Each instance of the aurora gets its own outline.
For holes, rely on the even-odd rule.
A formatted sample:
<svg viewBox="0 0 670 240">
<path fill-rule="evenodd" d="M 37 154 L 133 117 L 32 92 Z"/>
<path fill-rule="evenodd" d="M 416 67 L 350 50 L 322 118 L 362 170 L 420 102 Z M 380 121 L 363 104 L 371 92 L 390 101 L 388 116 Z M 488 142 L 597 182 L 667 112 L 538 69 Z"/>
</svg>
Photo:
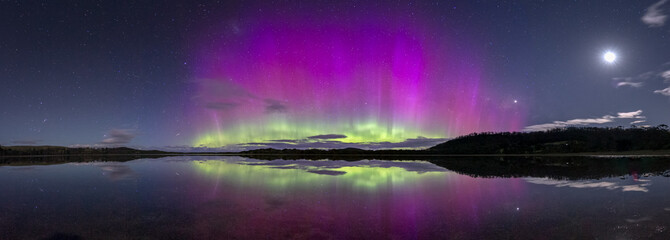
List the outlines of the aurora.
<svg viewBox="0 0 670 240">
<path fill-rule="evenodd" d="M 360 9 L 337 15 L 320 15 L 310 10 L 288 16 L 280 8 L 270 12 L 249 11 L 235 20 L 223 19 L 221 24 L 201 30 L 207 36 L 197 40 L 199 47 L 195 54 L 192 104 L 187 111 L 193 118 L 195 128 L 191 144 L 197 147 L 223 147 L 236 144 L 259 143 L 281 140 L 297 140 L 324 134 L 339 134 L 347 137 L 335 140 L 346 143 L 400 142 L 413 138 L 447 138 L 478 131 L 506 131 L 519 130 L 523 125 L 523 106 L 495 93 L 491 80 L 483 77 L 482 50 L 471 43 L 474 38 L 466 35 L 453 36 L 441 26 L 426 20 L 431 16 L 411 15 L 413 9 L 402 7 L 382 10 L 362 5 Z M 306 6 L 317 9 L 319 4 Z"/>
</svg>

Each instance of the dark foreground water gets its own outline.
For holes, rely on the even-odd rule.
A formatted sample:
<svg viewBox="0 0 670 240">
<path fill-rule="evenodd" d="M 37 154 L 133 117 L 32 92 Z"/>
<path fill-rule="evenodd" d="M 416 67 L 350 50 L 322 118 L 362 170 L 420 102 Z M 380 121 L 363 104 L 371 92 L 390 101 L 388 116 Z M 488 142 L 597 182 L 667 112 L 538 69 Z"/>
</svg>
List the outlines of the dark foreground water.
<svg viewBox="0 0 670 240">
<path fill-rule="evenodd" d="M 664 169 L 670 167 L 669 159 L 557 159 L 450 159 L 423 161 L 396 161 L 364 160 L 358 161 L 260 160 L 238 157 L 168 157 L 118 162 L 67 163 L 54 165 L 0 166 L 0 239 L 314 239 L 606 239 L 670 239 L 670 178 L 660 176 Z"/>
</svg>

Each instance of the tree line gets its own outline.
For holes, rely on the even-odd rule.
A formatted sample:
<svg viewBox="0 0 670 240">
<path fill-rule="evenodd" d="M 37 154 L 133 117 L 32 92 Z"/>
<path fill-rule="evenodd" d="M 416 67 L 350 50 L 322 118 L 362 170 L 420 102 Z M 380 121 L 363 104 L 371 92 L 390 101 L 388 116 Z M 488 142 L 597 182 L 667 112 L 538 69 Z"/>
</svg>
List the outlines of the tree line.
<svg viewBox="0 0 670 240">
<path fill-rule="evenodd" d="M 93 155 L 116 154 L 166 154 L 167 152 L 152 150 L 139 150 L 125 147 L 107 148 L 74 148 L 55 146 L 0 146 L 0 156 L 19 156 L 34 155 L 32 156 L 41 155 Z"/>
<path fill-rule="evenodd" d="M 529 154 L 562 153 L 605 152 L 637 151 L 644 150 L 665 150 L 670 149 L 670 132 L 665 124 L 654 127 L 646 127 L 642 128 L 634 127 L 628 128 L 618 127 L 614 128 L 578 127 L 559 128 L 546 131 L 530 132 L 503 132 L 495 133 L 491 132 L 475 133 L 456 138 L 428 149 L 429 151 L 447 154 Z"/>
</svg>

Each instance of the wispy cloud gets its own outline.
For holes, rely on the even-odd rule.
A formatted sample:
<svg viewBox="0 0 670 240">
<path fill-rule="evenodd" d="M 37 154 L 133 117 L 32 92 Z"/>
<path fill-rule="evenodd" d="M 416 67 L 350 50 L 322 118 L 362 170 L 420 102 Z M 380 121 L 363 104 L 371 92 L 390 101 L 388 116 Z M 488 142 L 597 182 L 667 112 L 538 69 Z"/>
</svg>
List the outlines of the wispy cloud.
<svg viewBox="0 0 670 240">
<path fill-rule="evenodd" d="M 655 82 L 661 79 L 666 83 L 670 83 L 670 62 L 666 62 L 660 66 L 657 70 L 651 71 L 646 72 L 633 77 L 618 77 L 612 78 L 617 88 L 626 86 L 636 88 L 640 88 L 646 85 L 645 81 L 646 82 L 653 80 Z M 661 94 L 666 96 L 670 96 L 670 87 L 658 90 L 653 90 L 653 93 L 657 94 Z M 656 82 L 649 85 L 652 86 L 657 86 Z"/>
<path fill-rule="evenodd" d="M 669 0 L 660 0 L 649 7 L 647 8 L 645 13 L 642 17 L 641 20 L 650 27 L 659 27 L 664 26 L 668 16 L 663 13 L 663 8 L 662 10 L 663 5 Z"/>
<path fill-rule="evenodd" d="M 654 93 L 659 94 L 665 95 L 666 96 L 670 96 L 670 87 L 667 88 L 659 90 L 655 90 Z"/>
<path fill-rule="evenodd" d="M 309 139 L 338 139 L 345 138 L 348 136 L 341 134 L 326 134 L 322 135 L 318 135 L 307 137 Z"/>
<path fill-rule="evenodd" d="M 626 119 L 637 118 L 644 118 L 646 117 L 642 116 L 641 115 L 643 111 L 641 110 L 636 110 L 638 111 L 628 112 L 622 112 L 618 113 L 616 118 Z"/>
<path fill-rule="evenodd" d="M 235 108 L 239 106 L 239 103 L 233 102 L 209 102 L 205 104 L 205 106 L 206 108 L 224 111 L 230 110 Z"/>
<path fill-rule="evenodd" d="M 670 82 L 670 70 L 666 70 L 668 71 L 665 71 L 660 74 L 662 78 L 663 78 L 665 82 Z"/>
<path fill-rule="evenodd" d="M 280 101 L 272 99 L 265 99 L 266 106 L 265 107 L 265 112 L 268 113 L 281 113 L 286 112 L 288 108 L 285 104 Z"/>
<path fill-rule="evenodd" d="M 643 73 L 633 77 L 616 77 L 611 79 L 616 83 L 616 87 L 627 86 L 638 88 L 643 86 L 644 84 L 643 82 L 653 78 L 659 73 L 656 71 L 649 71 L 644 73 Z"/>
<path fill-rule="evenodd" d="M 276 142 L 291 143 L 297 143 L 303 141 L 301 140 L 296 140 L 284 139 L 281 139 L 277 140 L 270 140 L 267 142 Z"/>
<path fill-rule="evenodd" d="M 129 143 L 133 139 L 134 139 L 136 135 L 134 131 L 129 129 L 112 129 L 105 135 L 103 140 L 99 143 L 109 145 L 120 145 Z"/>
<path fill-rule="evenodd" d="M 575 119 L 564 121 L 555 121 L 551 123 L 541 124 L 528 126 L 523 129 L 523 131 L 544 131 L 556 128 L 559 128 L 571 126 L 582 126 L 594 124 L 601 124 L 613 122 L 618 119 L 643 119 L 647 117 L 641 115 L 643 111 L 641 110 L 630 112 L 619 112 L 616 116 L 608 115 L 603 116 L 598 118 L 593 118 Z"/>
<path fill-rule="evenodd" d="M 633 88 L 638 88 L 643 86 L 643 82 L 618 82 L 616 86 L 619 87 L 626 86 L 635 87 Z"/>
</svg>

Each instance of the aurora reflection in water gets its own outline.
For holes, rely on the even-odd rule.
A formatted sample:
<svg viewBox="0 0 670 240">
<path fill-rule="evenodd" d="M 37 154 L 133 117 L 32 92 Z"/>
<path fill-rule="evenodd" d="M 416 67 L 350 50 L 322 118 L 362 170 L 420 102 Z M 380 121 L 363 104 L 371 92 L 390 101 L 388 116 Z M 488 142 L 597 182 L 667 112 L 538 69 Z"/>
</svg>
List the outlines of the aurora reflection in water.
<svg viewBox="0 0 670 240">
<path fill-rule="evenodd" d="M 427 161 L 398 161 L 364 160 L 360 161 L 258 160 L 239 157 L 173 157 L 117 162 L 74 163 L 40 166 L 0 166 L 0 181 L 15 183 L 0 185 L 0 228 L 4 239 L 46 238 L 56 236 L 79 236 L 85 239 L 154 238 L 228 239 L 289 238 L 299 239 L 386 238 L 414 239 L 447 238 L 455 239 L 564 237 L 568 236 L 613 238 L 620 237 L 662 237 L 667 231 L 670 214 L 665 201 L 670 181 L 660 176 L 633 178 L 605 178 L 598 180 L 563 180 L 533 177 L 517 178 L 481 178 L 460 174 Z"/>
</svg>

